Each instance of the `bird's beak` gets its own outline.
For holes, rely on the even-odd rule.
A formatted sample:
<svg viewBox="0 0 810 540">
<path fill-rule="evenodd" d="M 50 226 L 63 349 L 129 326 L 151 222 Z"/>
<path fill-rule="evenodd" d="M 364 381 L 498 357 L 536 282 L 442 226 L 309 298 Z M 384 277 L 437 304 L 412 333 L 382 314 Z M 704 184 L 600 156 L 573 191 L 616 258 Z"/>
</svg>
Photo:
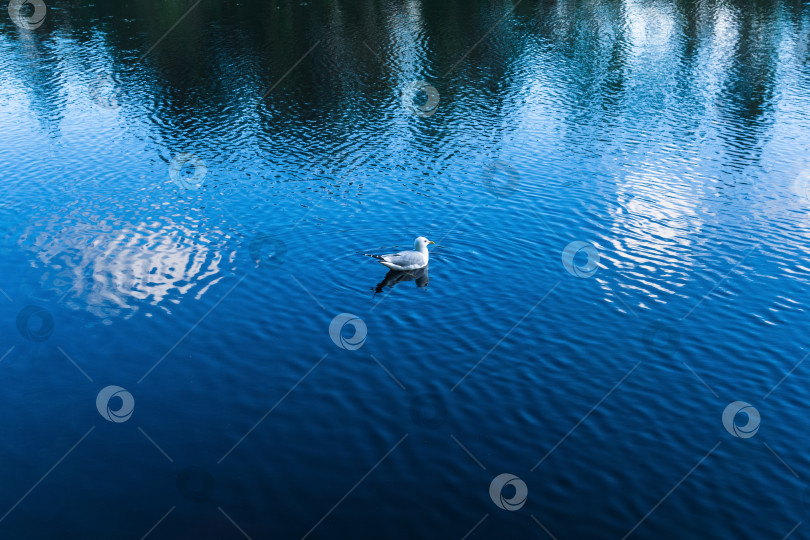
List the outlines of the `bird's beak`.
<svg viewBox="0 0 810 540">
<path fill-rule="evenodd" d="M 432 241 L 428 241 L 428 244 L 434 244 L 436 243 Z"/>
</svg>

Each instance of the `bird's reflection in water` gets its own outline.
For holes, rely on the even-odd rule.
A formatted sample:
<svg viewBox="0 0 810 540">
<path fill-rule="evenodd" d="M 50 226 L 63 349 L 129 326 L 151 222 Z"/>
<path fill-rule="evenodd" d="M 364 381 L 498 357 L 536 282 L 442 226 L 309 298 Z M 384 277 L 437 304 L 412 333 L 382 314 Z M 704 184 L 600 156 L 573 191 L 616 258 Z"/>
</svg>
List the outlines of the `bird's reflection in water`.
<svg viewBox="0 0 810 540">
<path fill-rule="evenodd" d="M 416 287 L 424 288 L 429 284 L 428 265 L 420 269 L 408 271 L 389 270 L 382 281 L 376 285 L 374 295 L 381 292 L 387 287 L 392 288 L 399 283 L 407 281 L 415 281 Z"/>
</svg>

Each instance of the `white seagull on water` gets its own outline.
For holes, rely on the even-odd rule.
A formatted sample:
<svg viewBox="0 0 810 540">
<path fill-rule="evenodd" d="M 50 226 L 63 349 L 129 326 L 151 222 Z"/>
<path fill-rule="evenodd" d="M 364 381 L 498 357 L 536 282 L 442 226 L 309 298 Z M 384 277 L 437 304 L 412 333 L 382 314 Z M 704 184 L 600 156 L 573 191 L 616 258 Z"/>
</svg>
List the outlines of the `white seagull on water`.
<svg viewBox="0 0 810 540">
<path fill-rule="evenodd" d="M 380 263 L 393 270 L 400 271 L 407 271 L 419 269 L 428 265 L 429 259 L 429 253 L 427 247 L 430 244 L 435 244 L 435 242 L 431 241 L 421 236 L 415 239 L 413 251 L 403 251 L 395 254 L 379 255 L 367 255 L 379 260 Z"/>
</svg>

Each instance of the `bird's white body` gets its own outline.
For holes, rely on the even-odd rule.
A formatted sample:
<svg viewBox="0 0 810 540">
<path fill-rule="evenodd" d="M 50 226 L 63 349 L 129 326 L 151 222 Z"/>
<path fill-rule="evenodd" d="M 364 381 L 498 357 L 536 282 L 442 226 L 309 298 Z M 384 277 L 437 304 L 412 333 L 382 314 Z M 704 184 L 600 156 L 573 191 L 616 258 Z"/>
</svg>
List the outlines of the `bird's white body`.
<svg viewBox="0 0 810 540">
<path fill-rule="evenodd" d="M 403 251 L 395 254 L 381 255 L 373 255 L 373 257 L 378 259 L 381 264 L 393 270 L 402 271 L 409 271 L 423 268 L 429 264 L 429 253 L 427 246 L 435 242 L 428 241 L 425 237 L 419 237 L 414 241 L 414 251 Z"/>
</svg>

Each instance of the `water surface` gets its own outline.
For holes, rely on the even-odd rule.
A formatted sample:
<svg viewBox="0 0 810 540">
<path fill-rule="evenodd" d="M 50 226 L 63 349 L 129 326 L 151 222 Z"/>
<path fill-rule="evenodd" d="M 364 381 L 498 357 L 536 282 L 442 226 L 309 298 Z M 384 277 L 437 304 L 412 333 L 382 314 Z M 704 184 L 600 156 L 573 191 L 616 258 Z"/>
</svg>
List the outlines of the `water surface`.
<svg viewBox="0 0 810 540">
<path fill-rule="evenodd" d="M 4 538 L 578 538 L 802 538 L 808 516 L 807 309 L 810 231 L 808 5 L 774 1 L 270 2 L 49 2 L 41 26 L 23 29 L 4 12 L 0 20 L 0 307 L 0 421 L 3 451 L 0 534 Z M 366 254 L 408 249 L 419 234 L 435 241 L 428 270 L 416 276 L 391 276 Z M 492 481 L 504 472 L 519 478 L 500 492 L 509 501 L 524 482 L 526 501 L 505 510 L 489 495 Z M 725 422 L 722 413 L 737 400 L 750 407 Z"/>
</svg>

